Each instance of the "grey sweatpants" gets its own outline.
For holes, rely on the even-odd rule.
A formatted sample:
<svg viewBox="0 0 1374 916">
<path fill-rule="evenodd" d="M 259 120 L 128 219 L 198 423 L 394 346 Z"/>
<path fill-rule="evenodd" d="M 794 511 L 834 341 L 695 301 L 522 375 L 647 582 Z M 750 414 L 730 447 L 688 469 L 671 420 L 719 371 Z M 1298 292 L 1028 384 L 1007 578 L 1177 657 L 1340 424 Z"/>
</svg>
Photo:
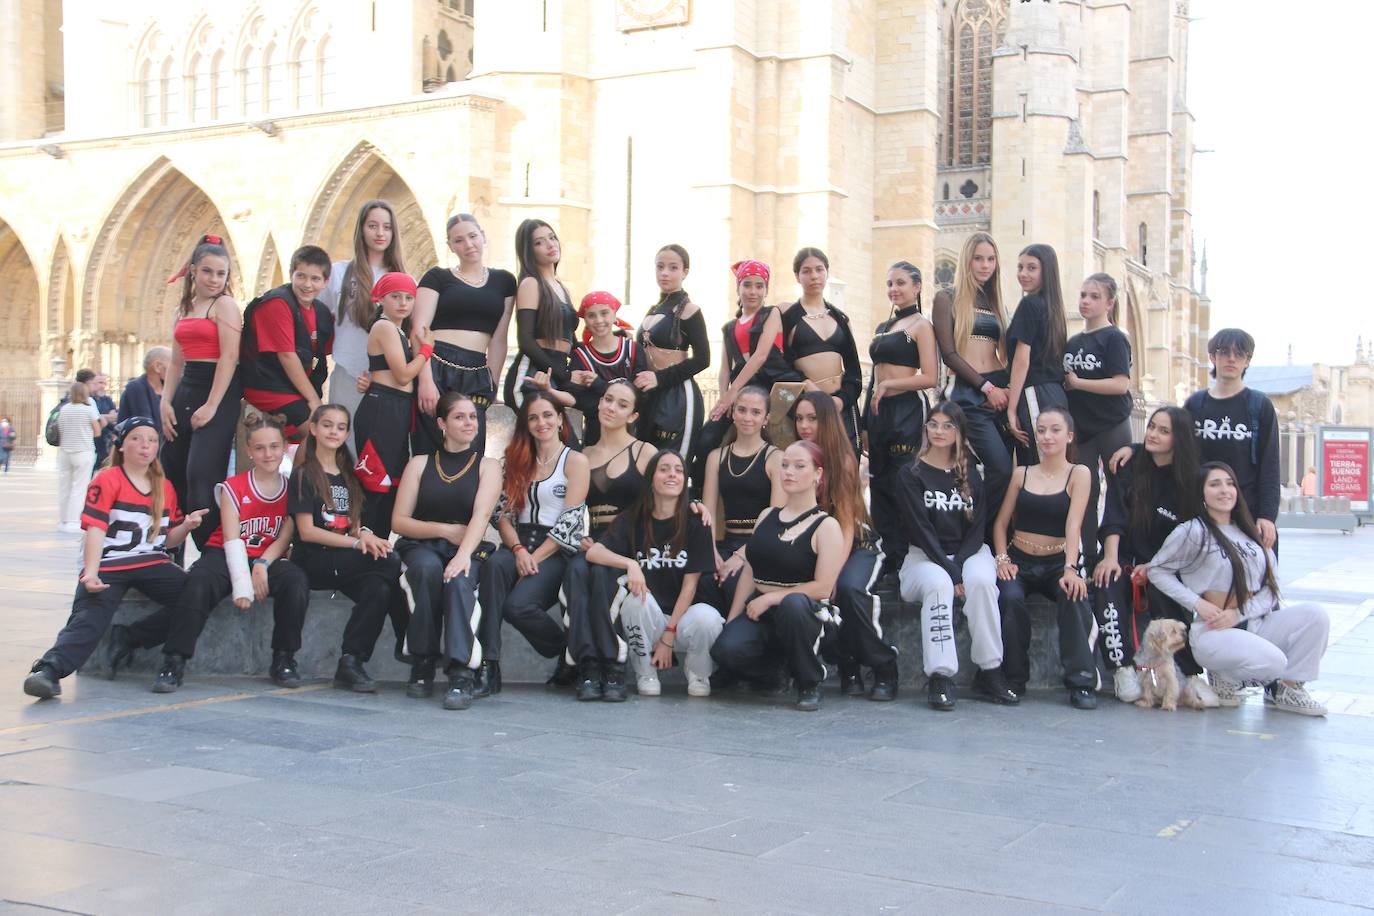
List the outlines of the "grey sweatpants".
<svg viewBox="0 0 1374 916">
<path fill-rule="evenodd" d="M 670 618 L 650 593 L 641 598 L 634 596 L 625 589 L 622 581 L 612 607 L 612 617 L 619 616 L 624 629 L 630 662 L 637 677 L 657 673 L 652 664 L 652 650 L 664 633 Z M 675 654 L 682 656 L 684 670 L 708 681 L 716 666 L 709 651 L 724 626 L 724 620 L 714 607 L 703 603 L 695 603 L 690 606 L 679 620 L 674 645 Z"/>
<path fill-rule="evenodd" d="M 1330 620 L 1324 609 L 1316 603 L 1304 602 L 1283 607 L 1248 623 L 1248 629 L 1210 630 L 1201 621 L 1193 623 L 1190 633 L 1192 650 L 1197 662 L 1206 668 L 1240 681 L 1255 681 L 1266 684 L 1277 679 L 1305 682 L 1318 678 L 1320 661 L 1327 647 Z"/>
<path fill-rule="evenodd" d="M 948 573 L 919 548 L 911 546 L 899 574 L 900 589 L 903 600 L 920 604 L 921 610 L 923 665 L 926 674 L 952 676 L 958 671 L 958 660 L 954 637 L 953 601 L 954 585 Z M 964 611 L 972 639 L 972 660 L 982 670 L 1001 666 L 1003 649 L 995 563 L 989 548 L 985 545 L 963 563 L 962 575 L 965 594 Z"/>
</svg>

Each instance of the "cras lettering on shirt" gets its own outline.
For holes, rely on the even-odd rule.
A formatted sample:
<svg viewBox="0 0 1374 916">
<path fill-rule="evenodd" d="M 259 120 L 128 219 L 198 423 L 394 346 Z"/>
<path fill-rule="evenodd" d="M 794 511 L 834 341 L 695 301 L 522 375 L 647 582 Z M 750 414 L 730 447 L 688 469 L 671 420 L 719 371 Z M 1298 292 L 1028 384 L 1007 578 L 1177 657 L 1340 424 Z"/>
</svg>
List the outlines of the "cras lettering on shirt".
<svg viewBox="0 0 1374 916">
<path fill-rule="evenodd" d="M 1195 420 L 1195 428 L 1197 436 L 1202 439 L 1211 441 L 1220 440 L 1228 440 L 1241 441 L 1253 438 L 1253 433 L 1245 423 L 1233 423 L 1229 415 L 1223 418 L 1219 424 L 1215 419 Z"/>
<path fill-rule="evenodd" d="M 957 491 L 953 490 L 949 492 L 924 490 L 924 505 L 928 508 L 943 512 L 952 511 L 965 511 L 972 508 L 972 498 L 966 499 Z"/>
<path fill-rule="evenodd" d="M 1065 372 L 1071 371 L 1076 372 L 1094 371 L 1103 368 L 1104 364 L 1100 357 L 1096 354 L 1080 349 L 1076 354 L 1065 353 L 1063 367 Z"/>
<path fill-rule="evenodd" d="M 650 570 L 665 569 L 683 569 L 688 563 L 688 554 L 685 548 L 675 553 L 669 543 L 661 547 L 651 547 L 646 555 L 643 551 L 636 551 L 636 558 L 642 569 Z"/>
</svg>

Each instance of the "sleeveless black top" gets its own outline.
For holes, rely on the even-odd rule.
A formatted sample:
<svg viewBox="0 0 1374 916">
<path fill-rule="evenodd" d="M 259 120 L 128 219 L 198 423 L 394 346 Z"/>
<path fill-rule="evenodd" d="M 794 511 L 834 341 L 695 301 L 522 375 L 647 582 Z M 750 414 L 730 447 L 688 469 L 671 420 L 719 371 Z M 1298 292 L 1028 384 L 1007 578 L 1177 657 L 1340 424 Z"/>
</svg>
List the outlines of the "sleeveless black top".
<svg viewBox="0 0 1374 916">
<path fill-rule="evenodd" d="M 1064 490 L 1055 494 L 1034 494 L 1026 489 L 1027 468 L 1023 473 L 1022 486 L 1017 496 L 1014 513 L 1015 530 L 1022 533 L 1030 533 L 1059 538 L 1066 537 L 1066 522 L 1071 503 L 1067 487 L 1073 471 L 1066 478 Z"/>
<path fill-rule="evenodd" d="M 989 340 L 996 342 L 1000 340 L 1001 334 L 1001 328 L 996 316 L 989 311 L 980 308 L 975 311 L 974 320 L 971 331 L 971 337 Z"/>
<path fill-rule="evenodd" d="M 811 543 L 815 530 L 828 516 L 817 506 L 786 522 L 780 521 L 781 510 L 773 512 L 757 524 L 746 546 L 746 556 L 754 575 L 754 583 L 767 586 L 789 587 L 814 580 L 817 555 Z M 793 532 L 796 536 L 783 540 L 784 532 Z"/>
<path fill-rule="evenodd" d="M 590 536 L 595 537 L 609 527 L 619 513 L 626 509 L 640 496 L 644 488 L 644 477 L 637 465 L 638 451 L 633 450 L 634 442 L 601 465 L 590 470 L 588 495 L 586 500 L 590 517 Z M 610 477 L 607 472 L 608 465 L 621 455 L 629 452 L 627 468 L 615 477 Z"/>
<path fill-rule="evenodd" d="M 732 454 L 730 445 L 722 448 L 718 469 L 719 492 L 724 512 L 724 524 L 727 535 L 749 535 L 753 533 L 758 518 L 770 504 L 772 485 L 766 470 L 767 461 L 774 448 L 766 443 L 751 456 L 739 456 Z"/>
<path fill-rule="evenodd" d="M 872 362 L 920 369 L 919 353 L 914 340 L 906 329 L 893 331 L 888 329 L 899 321 L 918 311 L 920 307 L 913 305 L 898 312 L 891 320 L 884 322 L 878 326 L 870 343 L 869 354 Z"/>
<path fill-rule="evenodd" d="M 724 349 L 731 379 L 737 378 L 748 360 L 761 344 L 759 338 L 774 306 L 761 306 L 751 319 L 740 318 L 732 319 L 722 327 Z M 749 383 L 768 389 L 777 381 L 799 381 L 803 378 L 790 365 L 784 357 L 782 349 L 773 341 L 769 341 L 767 357 Z M 748 348 L 747 352 L 740 348 L 737 330 L 740 321 L 748 321 L 747 330 Z"/>
<path fill-rule="evenodd" d="M 369 354 L 368 359 L 368 372 L 374 372 L 390 369 L 384 354 L 373 355 Z M 397 331 L 400 336 L 403 350 L 404 359 L 407 364 L 413 359 L 413 351 L 407 335 L 398 328 Z"/>
<path fill-rule="evenodd" d="M 448 524 L 469 524 L 472 519 L 472 511 L 480 480 L 481 455 L 471 448 L 463 452 L 452 453 L 439 449 L 428 460 L 421 475 L 417 491 L 414 516 L 417 520 Z"/>
</svg>

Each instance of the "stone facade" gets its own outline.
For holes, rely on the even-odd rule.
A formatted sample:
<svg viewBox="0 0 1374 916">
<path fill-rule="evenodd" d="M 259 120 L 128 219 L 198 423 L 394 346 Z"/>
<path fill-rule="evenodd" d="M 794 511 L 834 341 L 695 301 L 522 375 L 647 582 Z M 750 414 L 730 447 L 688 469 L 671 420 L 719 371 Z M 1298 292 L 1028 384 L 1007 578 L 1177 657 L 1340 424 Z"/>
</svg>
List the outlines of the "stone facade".
<svg viewBox="0 0 1374 916">
<path fill-rule="evenodd" d="M 0 395 L 85 365 L 105 369 L 118 381 L 138 373 L 142 350 L 168 339 L 176 292 L 165 284 L 204 231 L 223 233 L 235 260 L 234 293 L 244 300 L 279 281 L 292 248 L 313 241 L 346 258 L 357 206 L 371 196 L 396 204 L 409 269 L 415 273 L 446 259 L 442 223 L 455 210 L 471 210 L 484 222 L 493 265 L 514 266 L 511 238 L 519 220 L 536 215 L 554 224 L 565 244 L 561 274 L 575 294 L 602 287 L 624 298 L 632 321 L 654 302 L 653 254 L 666 241 L 682 242 L 694 256 L 688 286 L 716 327 L 733 312 L 734 289 L 726 265 L 747 255 L 773 264 L 773 300 L 791 299 L 790 255 L 803 244 L 823 247 L 832 260 L 831 299 L 850 312 L 862 346 L 886 312 L 885 267 L 903 257 L 926 270 L 928 295 L 972 228 L 992 230 L 1008 263 L 1030 241 L 1050 242 L 1060 252 L 1071 328 L 1079 278 L 1104 268 L 1124 282 L 1123 324 L 1136 342 L 1139 392 L 1148 400 L 1169 400 L 1201 383 L 1207 311 L 1191 284 L 1191 117 L 1185 108 L 1187 4 L 1175 1 L 811 0 L 802 15 L 786 0 L 707 3 L 581 0 L 421 0 L 258 3 L 227 0 L 205 9 L 161 0 L 132 0 L 95 16 L 78 0 L 0 0 L 5 35 L 43 34 L 43 42 L 6 41 L 0 64 L 5 113 L 0 123 L 0 320 Z M 992 30 L 965 78 L 960 68 L 960 23 L 988 16 Z M 944 142 L 967 127 L 986 140 L 968 163 L 946 162 Z M 949 108 L 951 75 L 984 91 L 968 119 Z M 1014 270 L 1004 270 L 1004 300 L 1014 303 Z"/>
</svg>

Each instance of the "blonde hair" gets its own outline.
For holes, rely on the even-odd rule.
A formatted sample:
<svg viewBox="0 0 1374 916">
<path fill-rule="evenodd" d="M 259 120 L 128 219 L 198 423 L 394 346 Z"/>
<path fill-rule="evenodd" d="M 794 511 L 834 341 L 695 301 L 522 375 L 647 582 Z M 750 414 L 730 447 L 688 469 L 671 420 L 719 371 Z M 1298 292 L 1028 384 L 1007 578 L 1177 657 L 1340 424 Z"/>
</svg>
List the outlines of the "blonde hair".
<svg viewBox="0 0 1374 916">
<path fill-rule="evenodd" d="M 84 382 L 77 381 L 72 384 L 69 390 L 68 398 L 70 403 L 83 404 L 89 403 L 89 391 L 87 386 Z"/>
<path fill-rule="evenodd" d="M 165 474 L 158 458 L 154 457 L 147 469 L 150 493 L 149 497 L 150 507 L 150 531 L 148 537 L 149 541 L 156 539 L 161 529 L 162 518 L 165 506 Z M 123 443 L 112 449 L 106 463 L 105 467 L 122 467 L 125 463 L 124 458 Z"/>
<path fill-rule="evenodd" d="M 991 235 L 982 231 L 976 231 L 967 238 L 962 248 L 956 276 L 952 307 L 954 323 L 954 342 L 956 352 L 963 352 L 972 335 L 977 301 L 981 293 L 998 322 L 1000 331 L 997 347 L 997 353 L 1002 362 L 1006 362 L 1005 334 L 1006 322 L 1000 298 L 1000 254 Z M 977 246 L 985 243 L 992 246 L 997 265 L 987 283 L 982 288 L 973 277 L 971 262 Z"/>
</svg>

